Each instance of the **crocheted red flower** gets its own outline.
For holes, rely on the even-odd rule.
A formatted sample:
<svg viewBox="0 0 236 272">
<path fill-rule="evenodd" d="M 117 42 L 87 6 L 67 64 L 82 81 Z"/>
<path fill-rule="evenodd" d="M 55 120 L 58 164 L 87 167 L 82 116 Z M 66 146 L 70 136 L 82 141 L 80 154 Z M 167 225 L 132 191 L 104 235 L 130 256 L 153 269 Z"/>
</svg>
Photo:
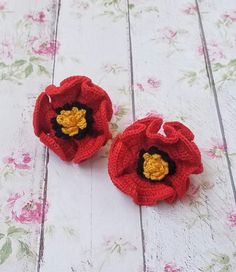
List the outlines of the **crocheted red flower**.
<svg viewBox="0 0 236 272">
<path fill-rule="evenodd" d="M 109 130 L 108 123 L 111 119 L 112 115 L 112 105 L 109 97 L 105 91 L 98 86 L 92 83 L 90 79 L 84 76 L 74 76 L 66 79 L 61 82 L 59 87 L 50 84 L 39 96 L 36 102 L 33 119 L 34 132 L 39 137 L 41 142 L 43 143 L 56 153 L 62 160 L 78 163 L 90 157 L 98 151 L 101 146 L 105 144 L 107 140 L 111 138 L 111 134 Z"/>
<path fill-rule="evenodd" d="M 130 126 L 121 134 L 116 137 L 110 149 L 108 170 L 113 183 L 123 192 L 131 196 L 136 204 L 141 205 L 154 205 L 159 201 L 164 200 L 171 204 L 178 198 L 182 198 L 189 186 L 189 175 L 201 173 L 203 169 L 201 161 L 201 156 L 198 147 L 193 143 L 194 136 L 188 128 L 179 122 L 167 122 L 163 124 L 162 118 L 152 116 L 137 121 Z M 164 135 L 159 132 L 163 125 Z"/>
</svg>

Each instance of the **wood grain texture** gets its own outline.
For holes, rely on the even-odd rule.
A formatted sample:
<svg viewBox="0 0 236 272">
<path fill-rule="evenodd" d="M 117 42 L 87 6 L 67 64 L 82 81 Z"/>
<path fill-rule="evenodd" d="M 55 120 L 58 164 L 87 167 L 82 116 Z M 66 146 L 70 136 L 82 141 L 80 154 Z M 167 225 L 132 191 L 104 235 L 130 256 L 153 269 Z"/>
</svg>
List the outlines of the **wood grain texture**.
<svg viewBox="0 0 236 272">
<path fill-rule="evenodd" d="M 52 65 L 52 52 L 45 51 L 41 45 L 50 43 L 53 39 L 54 8 L 50 1 L 25 1 L 24 5 L 18 1 L 8 1 L 0 4 L 0 21 L 1 25 L 0 34 L 0 105 L 1 141 L 0 152 L 1 156 L 0 169 L 0 209 L 1 213 L 0 222 L 0 271 L 36 271 L 39 246 L 39 234 L 41 229 L 42 199 L 42 192 L 44 172 L 45 149 L 34 136 L 32 125 L 32 114 L 36 96 L 43 88 L 51 82 L 50 76 Z"/>
<path fill-rule="evenodd" d="M 235 143 L 236 129 L 233 120 L 235 120 L 235 98 L 236 100 L 235 92 L 233 91 L 236 85 L 236 69 L 235 46 L 235 37 L 236 33 L 235 26 L 235 20 L 236 4 L 232 1 L 227 1 L 227 5 L 223 6 L 218 1 L 200 1 L 199 6 L 206 41 L 206 46 L 210 63 L 210 68 L 213 79 L 213 84 L 212 88 L 214 88 L 216 93 L 218 105 L 219 117 L 222 121 L 223 138 L 225 138 L 224 147 L 231 173 L 231 178 L 232 188 L 236 201 L 235 177 L 236 179 L 235 164 L 236 163 L 235 156 Z"/>
<path fill-rule="evenodd" d="M 159 11 L 158 15 L 151 13 L 138 20 L 131 16 L 132 43 L 135 99 L 135 113 L 138 118 L 148 113 L 162 115 L 165 120 L 178 120 L 188 125 L 196 135 L 196 142 L 201 149 L 205 170 L 203 174 L 192 178 L 192 185 L 186 198 L 172 206 L 161 204 L 154 208 L 144 207 L 143 212 L 145 251 L 147 271 L 162 271 L 167 263 L 172 263 L 182 271 L 220 271 L 220 269 L 233 269 L 235 262 L 233 255 L 235 251 L 235 231 L 228 225 L 227 215 L 234 206 L 234 201 L 226 159 L 223 155 L 216 158 L 209 151 L 214 144 L 213 140 L 218 139 L 221 143 L 222 139 L 213 93 L 209 86 L 205 64 L 204 57 L 198 49 L 202 47 L 201 42 L 199 25 L 195 1 L 145 1 L 142 6 L 143 10 L 155 4 Z M 230 261 L 223 265 L 213 261 L 215 254 L 219 259 L 224 255 L 230 256 Z M 199 70 L 201 78 L 194 79 Z"/>
<path fill-rule="evenodd" d="M 48 168 L 48 189 L 47 193 L 49 208 L 45 224 L 45 243 L 44 256 L 41 271 L 96 271 L 137 271 L 142 268 L 143 263 L 139 208 L 116 190 L 109 179 L 107 172 L 107 155 L 110 142 L 95 157 L 78 166 L 60 161 L 55 155 L 50 152 Z M 71 75 L 79 74 L 86 75 L 91 78 L 108 92 L 113 101 L 114 115 L 111 125 L 114 134 L 123 129 L 126 124 L 132 122 L 131 95 L 129 89 L 130 82 L 129 73 L 129 49 L 127 23 L 127 8 L 126 1 L 121 1 L 119 7 L 123 14 L 118 13 L 119 18 L 115 22 L 113 18 L 102 13 L 107 8 L 116 14 L 116 8 L 104 5 L 103 1 L 86 2 L 86 7 L 78 1 L 64 1 L 61 6 L 58 29 L 58 40 L 61 46 L 56 59 L 55 72 L 55 83 L 57 84 L 64 78 Z"/>
</svg>

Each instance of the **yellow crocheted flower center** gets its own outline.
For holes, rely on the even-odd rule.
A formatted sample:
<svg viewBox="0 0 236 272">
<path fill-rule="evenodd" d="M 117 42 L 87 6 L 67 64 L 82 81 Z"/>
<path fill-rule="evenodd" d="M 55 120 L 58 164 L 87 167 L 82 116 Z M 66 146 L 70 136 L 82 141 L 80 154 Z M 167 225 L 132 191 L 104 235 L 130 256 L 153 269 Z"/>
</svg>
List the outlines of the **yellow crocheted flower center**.
<svg viewBox="0 0 236 272">
<path fill-rule="evenodd" d="M 145 153 L 143 156 L 144 160 L 143 167 L 143 173 L 145 177 L 151 180 L 158 181 L 162 180 L 169 172 L 169 169 L 168 162 L 164 161 L 161 156 L 162 155 L 157 154 L 153 154 Z"/>
<path fill-rule="evenodd" d="M 61 110 L 59 115 L 56 118 L 57 123 L 63 127 L 61 129 L 63 133 L 68 135 L 71 136 L 77 135 L 81 129 L 82 130 L 85 129 L 87 126 L 86 117 L 85 119 L 86 114 L 86 110 L 84 109 L 80 109 L 80 110 L 76 107 L 74 107 L 70 110 Z"/>
</svg>

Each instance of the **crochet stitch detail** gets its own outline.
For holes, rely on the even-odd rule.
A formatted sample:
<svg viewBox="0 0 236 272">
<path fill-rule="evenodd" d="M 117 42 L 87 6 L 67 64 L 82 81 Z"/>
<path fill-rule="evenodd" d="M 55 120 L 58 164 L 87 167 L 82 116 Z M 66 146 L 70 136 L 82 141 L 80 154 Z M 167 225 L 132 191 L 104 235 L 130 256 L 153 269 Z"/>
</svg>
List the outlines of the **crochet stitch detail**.
<svg viewBox="0 0 236 272">
<path fill-rule="evenodd" d="M 61 107 L 56 109 L 57 116 L 51 119 L 52 127 L 55 131 L 55 136 L 65 139 L 69 139 L 73 138 L 78 140 L 84 138 L 87 134 L 92 133 L 92 125 L 94 121 L 92 114 L 92 109 L 83 104 L 77 102 L 71 103 L 73 104 L 68 104 L 68 103 Z"/>
<path fill-rule="evenodd" d="M 58 87 L 54 85 L 49 85 L 38 97 L 35 106 L 33 120 L 34 132 L 39 138 L 41 142 L 47 146 L 63 160 L 79 163 L 87 159 L 92 156 L 111 138 L 111 134 L 109 130 L 109 122 L 112 116 L 112 104 L 108 95 L 103 89 L 96 85 L 88 78 L 84 76 L 72 76 L 62 81 Z"/>
<path fill-rule="evenodd" d="M 79 133 L 79 131 L 85 129 L 87 126 L 86 117 L 85 119 L 86 114 L 86 110 L 82 109 L 80 111 L 77 107 L 73 107 L 72 110 L 66 110 L 68 111 L 62 110 L 60 113 L 56 118 L 57 123 L 60 125 L 62 125 L 62 129 L 61 129 L 64 134 L 68 134 L 69 136 L 73 136 Z"/>
<path fill-rule="evenodd" d="M 155 205 L 160 201 L 164 200 L 170 204 L 183 197 L 188 189 L 190 181 L 190 174 L 199 174 L 204 170 L 201 161 L 201 155 L 199 149 L 193 141 L 194 135 L 186 126 L 179 122 L 167 122 L 163 124 L 163 120 L 159 117 L 151 116 L 137 121 L 125 129 L 123 133 L 117 136 L 113 142 L 109 152 L 108 171 L 112 181 L 122 192 L 132 197 L 135 203 L 139 205 Z M 162 126 L 165 134 L 158 133 Z M 167 171 L 167 166 L 164 162 L 168 163 L 168 174 Z M 149 156 L 155 154 L 157 156 Z M 145 159 L 147 162 L 145 166 Z"/>
<path fill-rule="evenodd" d="M 150 179 L 155 181 L 155 180 L 159 181 L 163 179 L 169 172 L 168 162 L 164 161 L 159 154 L 154 154 L 152 155 L 148 153 L 145 153 L 143 156 L 144 160 L 143 169 L 143 173 L 146 178 Z"/>
<path fill-rule="evenodd" d="M 172 175 L 176 172 L 176 167 L 175 163 L 170 157 L 167 153 L 160 150 L 156 147 L 152 146 L 146 151 L 142 149 L 139 153 L 139 158 L 137 164 L 137 173 L 146 181 L 153 182 L 162 181 L 166 180 L 166 179 L 168 175 Z M 143 155 L 148 154 L 152 156 L 156 155 L 160 155 L 157 157 L 161 159 L 160 163 L 162 164 L 158 165 L 156 165 L 153 160 L 152 169 L 149 168 L 149 173 L 145 174 L 145 170 L 144 168 L 145 160 Z M 165 163 L 167 163 L 166 167 L 162 169 L 161 170 L 159 166 L 165 165 Z M 150 172 L 154 173 L 153 177 L 151 177 Z M 159 176 L 157 172 L 161 172 L 163 173 Z M 157 176 L 155 179 L 155 175 Z"/>
</svg>

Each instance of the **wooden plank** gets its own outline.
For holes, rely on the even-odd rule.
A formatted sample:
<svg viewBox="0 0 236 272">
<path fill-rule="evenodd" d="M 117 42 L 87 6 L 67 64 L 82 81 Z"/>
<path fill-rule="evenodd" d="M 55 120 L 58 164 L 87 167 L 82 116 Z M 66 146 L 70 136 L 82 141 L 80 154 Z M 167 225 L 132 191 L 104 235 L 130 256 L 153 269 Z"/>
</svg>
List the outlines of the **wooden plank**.
<svg viewBox="0 0 236 272">
<path fill-rule="evenodd" d="M 236 57 L 235 50 L 232 48 L 235 41 L 234 37 L 236 33 L 235 29 L 236 13 L 236 4 L 231 1 L 227 1 L 227 5 L 214 1 L 206 1 L 196 2 L 201 15 L 200 19 L 202 23 L 203 37 L 204 42 L 202 52 L 208 62 L 208 70 L 211 80 L 211 87 L 214 93 L 217 105 L 218 115 L 221 127 L 222 135 L 223 136 L 222 141 L 214 144 L 216 153 L 215 160 L 221 156 L 225 156 L 227 160 L 230 175 L 231 187 L 234 197 L 235 202 L 236 200 L 236 192 L 235 185 L 236 171 L 235 148 L 234 140 L 236 133 L 236 128 L 234 123 L 234 119 L 236 116 L 235 104 L 236 96 L 233 90 L 236 85 Z M 230 227 L 235 229 L 235 220 L 236 210 L 234 204 L 228 212 L 227 220 Z M 230 252 L 226 256 L 227 260 L 225 267 L 229 266 L 232 271 L 234 271 L 236 266 L 235 261 L 235 250 Z M 233 236 L 235 240 L 235 231 Z"/>
<path fill-rule="evenodd" d="M 235 182 L 236 176 L 236 161 L 235 144 L 236 127 L 234 123 L 236 113 L 234 105 L 236 98 L 234 90 L 236 83 L 236 56 L 234 48 L 236 29 L 235 31 L 236 19 L 236 3 L 232 1 L 227 1 L 227 5 L 223 5 L 221 2 L 213 1 L 204 1 L 199 3 L 199 7 L 201 12 L 201 16 L 206 42 L 206 46 L 208 49 L 208 54 L 207 56 L 210 62 L 209 73 L 213 75 L 212 82 L 213 86 L 212 87 L 215 91 L 216 98 L 218 102 L 218 107 L 219 117 L 222 122 L 222 126 L 223 136 L 225 137 L 225 141 L 218 143 L 220 150 L 219 156 L 225 154 L 229 161 L 229 165 L 231 172 L 231 177 L 232 189 L 236 198 Z M 204 50 L 199 52 L 203 54 Z M 218 146 L 216 142 L 214 146 Z"/>
<path fill-rule="evenodd" d="M 50 152 L 48 171 L 48 197 L 49 209 L 45 223 L 45 245 L 44 256 L 41 271 L 113 271 L 139 271 L 142 267 L 143 263 L 139 208 L 133 204 L 112 185 L 107 173 L 107 154 L 110 142 L 93 158 L 79 165 L 60 161 L 54 154 Z M 108 92 L 113 101 L 114 115 L 111 125 L 114 135 L 132 121 L 131 96 L 129 89 L 130 82 L 129 73 L 129 49 L 127 25 L 127 10 L 126 1 L 120 1 L 109 4 L 110 1 L 62 1 L 58 29 L 58 37 L 61 47 L 56 59 L 55 74 L 55 83 L 58 84 L 65 77 L 78 74 L 85 75 L 91 78 Z"/>
<path fill-rule="evenodd" d="M 195 140 L 201 150 L 205 170 L 203 174 L 196 176 L 192 176 L 192 184 L 186 197 L 172 206 L 162 203 L 156 207 L 146 207 L 142 208 L 144 231 L 146 271 L 234 271 L 236 267 L 235 258 L 235 230 L 230 225 L 228 214 L 234 206 L 234 197 L 232 191 L 227 163 L 225 156 L 215 156 L 214 151 L 214 138 L 222 142 L 222 137 L 213 92 L 210 88 L 205 67 L 204 57 L 199 53 L 201 42 L 198 19 L 195 2 L 183 0 L 177 1 L 170 0 L 166 1 L 149 1 L 131 2 L 138 8 L 144 10 L 153 10 L 153 6 L 159 10 L 158 15 L 152 12 L 137 18 L 131 17 L 131 28 L 134 80 L 136 118 L 142 117 L 149 113 L 154 113 L 163 116 L 165 120 L 178 120 L 189 126 L 196 135 Z"/>
<path fill-rule="evenodd" d="M 0 106 L 1 140 L 0 152 L 1 156 L 0 169 L 0 210 L 1 214 L 0 225 L 0 270 L 5 272 L 16 271 L 36 271 L 37 265 L 42 214 L 42 193 L 44 170 L 45 149 L 34 135 L 32 125 L 32 115 L 35 98 L 44 87 L 49 84 L 52 64 L 53 44 L 53 35 L 54 29 L 53 25 L 55 13 L 51 1 L 38 1 L 26 0 L 23 5 L 18 1 L 0 2 L 0 20 L 1 24 L 0 33 Z"/>
</svg>

